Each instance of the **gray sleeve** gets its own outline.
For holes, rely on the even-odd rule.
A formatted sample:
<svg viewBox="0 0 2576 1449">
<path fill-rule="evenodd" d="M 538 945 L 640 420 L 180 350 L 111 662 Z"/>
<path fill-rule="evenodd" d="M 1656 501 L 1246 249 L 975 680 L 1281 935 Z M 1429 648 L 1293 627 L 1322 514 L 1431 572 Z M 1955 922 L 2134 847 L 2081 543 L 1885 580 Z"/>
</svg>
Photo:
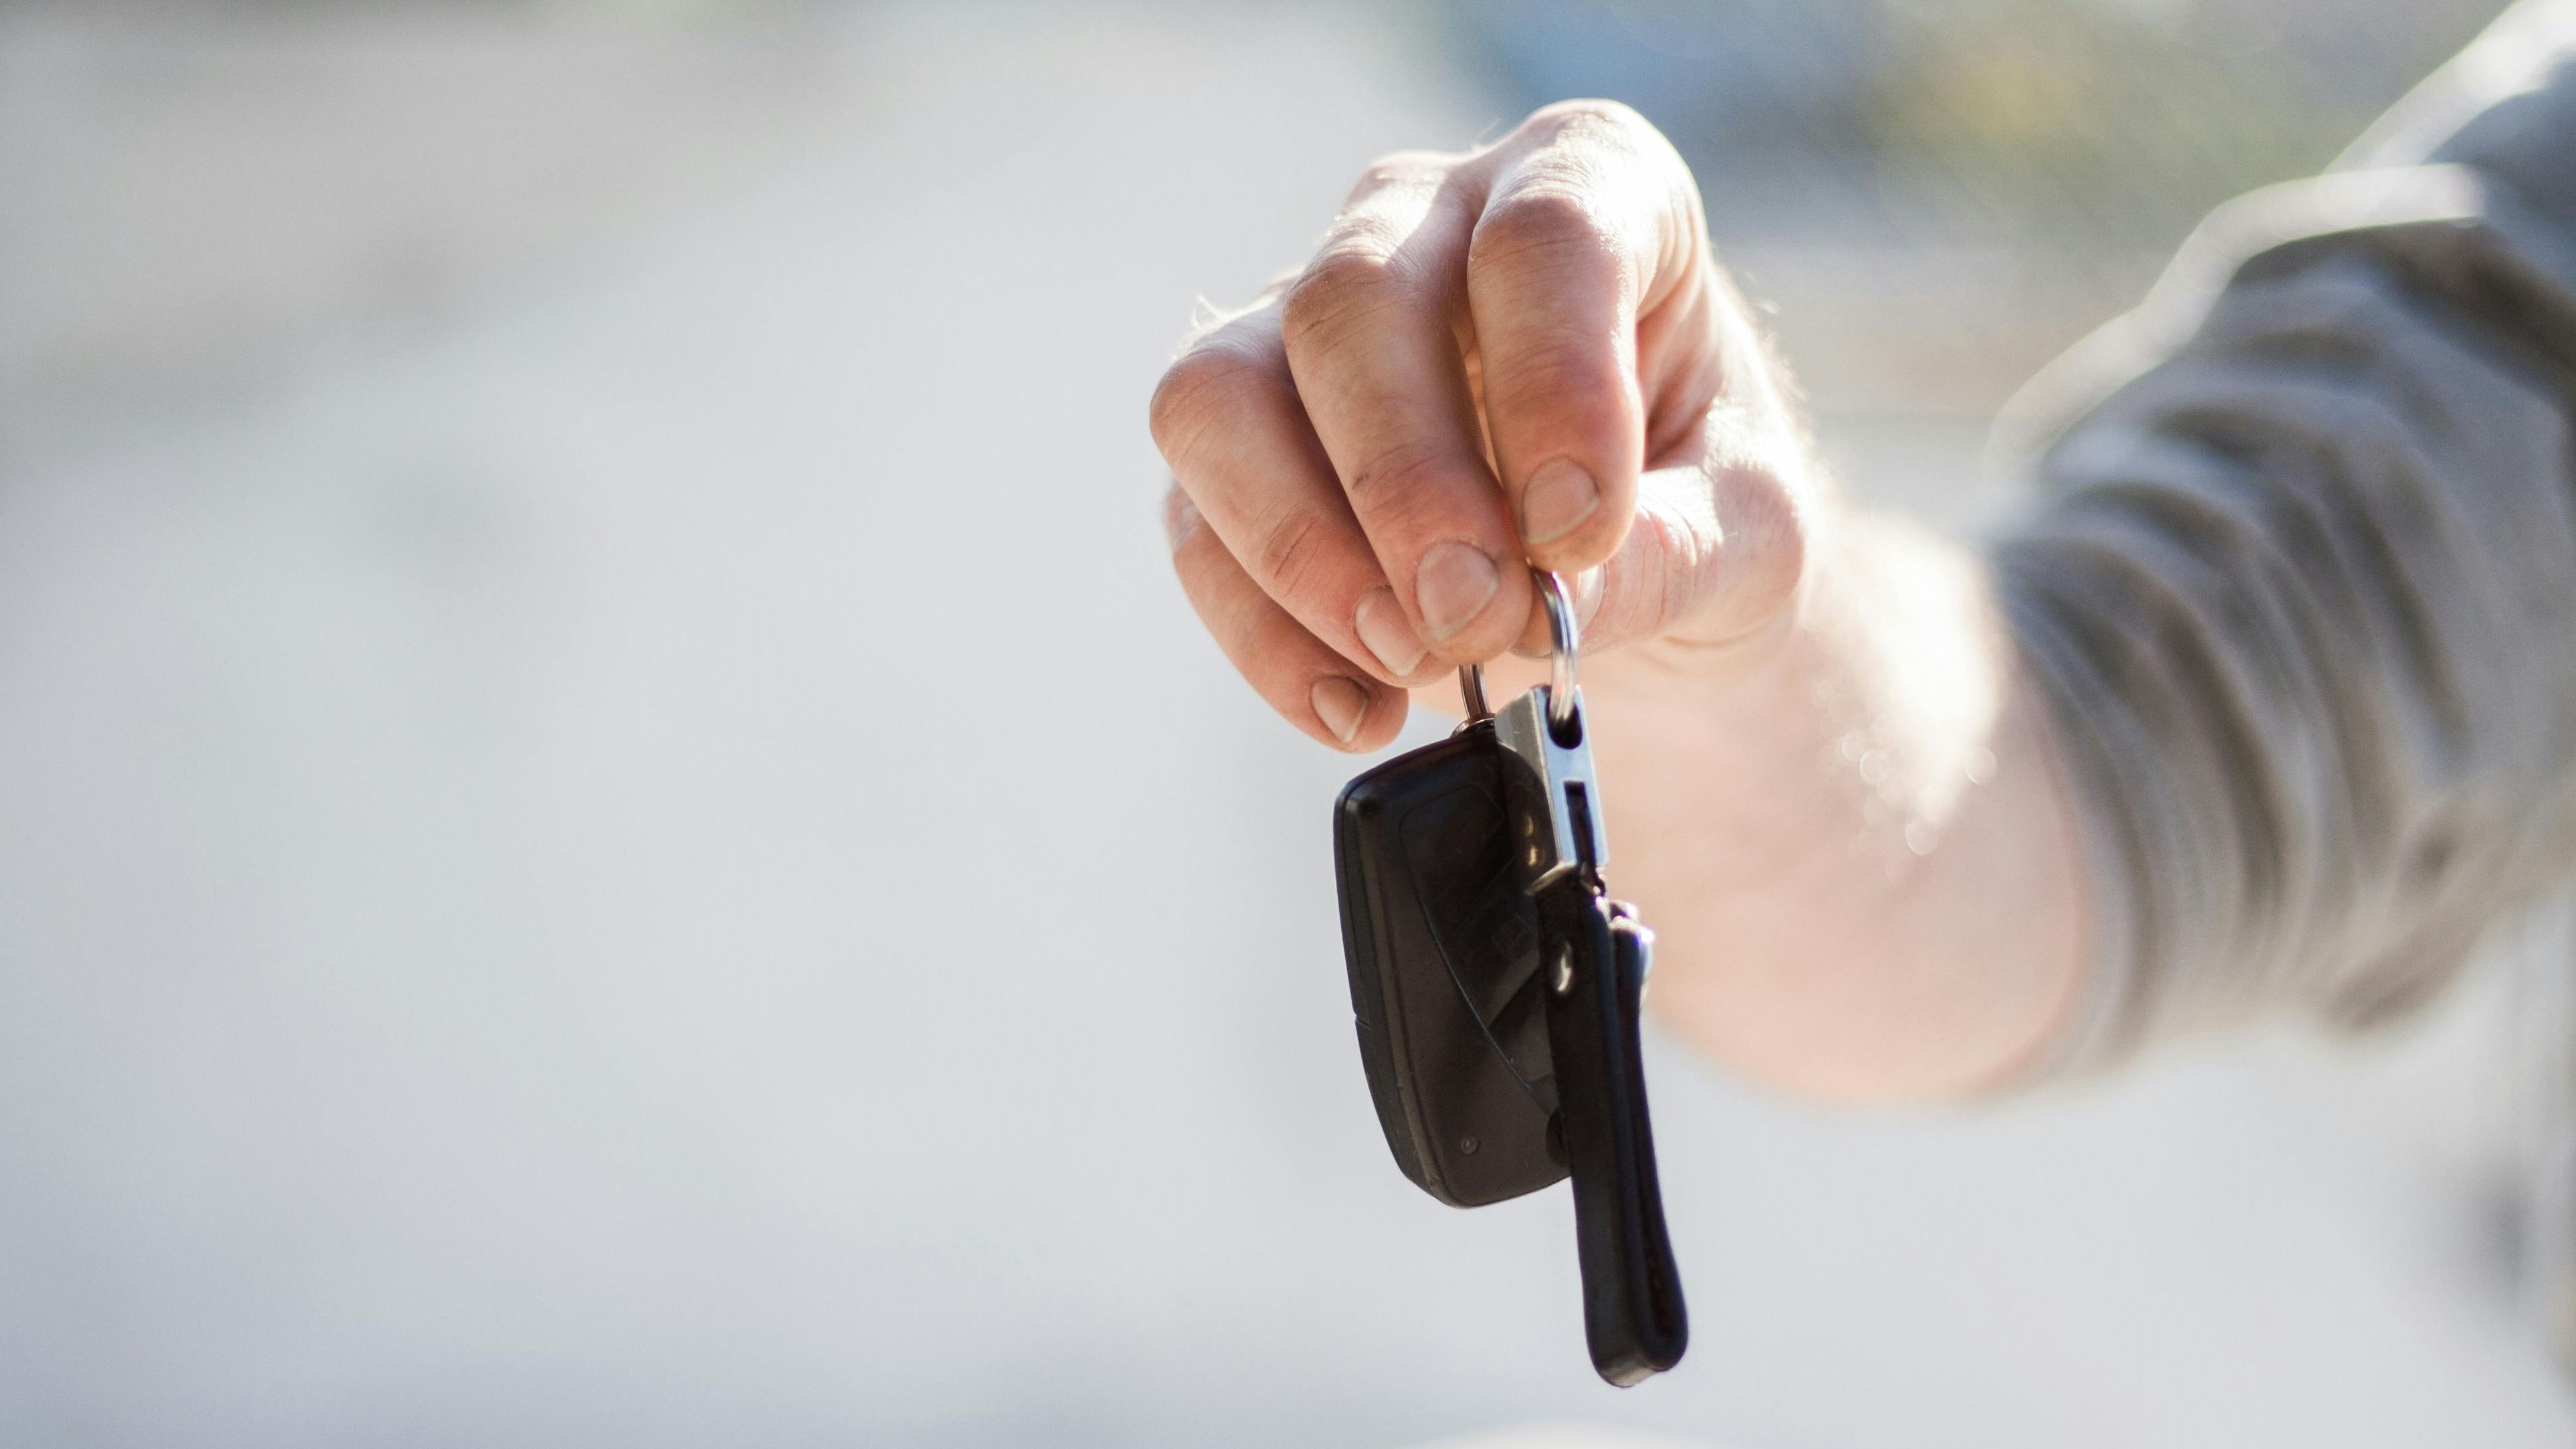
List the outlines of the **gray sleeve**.
<svg viewBox="0 0 2576 1449">
<path fill-rule="evenodd" d="M 2576 870 L 2576 146 L 2576 1 L 2523 5 L 2389 117 L 2326 176 L 2234 202 L 2205 223 L 2141 310 L 2094 337 L 2035 384 L 2015 414 L 2043 419 L 2032 465 L 2046 500 L 1992 551 L 2006 617 L 2053 706 L 2094 862 L 2097 986 L 2059 1067 L 2097 1067 L 2154 1040 L 2288 1009 L 2362 1025 L 2419 1001 L 2448 980 L 2488 923 Z"/>
</svg>

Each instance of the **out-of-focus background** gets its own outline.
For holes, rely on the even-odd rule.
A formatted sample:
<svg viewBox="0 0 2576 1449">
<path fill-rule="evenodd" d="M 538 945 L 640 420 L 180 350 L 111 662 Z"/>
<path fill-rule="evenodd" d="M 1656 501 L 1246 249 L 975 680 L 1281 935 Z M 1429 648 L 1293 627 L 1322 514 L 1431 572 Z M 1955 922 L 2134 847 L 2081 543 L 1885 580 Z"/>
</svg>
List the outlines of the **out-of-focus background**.
<svg viewBox="0 0 2576 1449">
<path fill-rule="evenodd" d="M 31 1445 L 1399 1446 L 1547 1420 L 1741 1446 L 2561 1445 L 2576 1415 L 2518 1307 L 2520 1061 L 2567 943 L 2533 925 L 2425 1019 L 2357 1045 L 2285 1028 L 2172 1051 L 2125 1078 L 1969 1112 L 1855 1118 L 1766 1098 L 1657 1043 L 1656 1116 L 1696 1343 L 1681 1371 L 1619 1394 L 1585 1364 L 1564 1194 L 1458 1214 L 1418 1194 L 1388 1163 L 1350 1043 L 1324 809 L 1349 767 L 1272 720 L 1202 638 L 1165 570 L 1143 400 L 1198 296 L 1229 302 L 1301 255 L 1360 166 L 1390 148 L 1467 145 L 1552 97 L 1617 95 L 1668 127 L 1700 170 L 1721 247 L 1772 316 L 1850 486 L 1968 530 L 2014 501 L 1982 457 L 1987 420 L 2022 377 L 2135 297 L 2202 210 L 2240 189 L 2313 170 L 2497 8 L 2481 0 L 1767 0 L 1298 6 L 18 4 L 0 22 L 0 1438 Z"/>
</svg>

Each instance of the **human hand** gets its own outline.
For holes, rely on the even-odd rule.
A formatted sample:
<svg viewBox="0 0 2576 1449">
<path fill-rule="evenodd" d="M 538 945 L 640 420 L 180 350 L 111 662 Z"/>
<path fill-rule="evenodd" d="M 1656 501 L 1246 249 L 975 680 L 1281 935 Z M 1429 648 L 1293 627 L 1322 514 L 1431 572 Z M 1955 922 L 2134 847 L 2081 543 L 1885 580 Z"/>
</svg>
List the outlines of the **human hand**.
<svg viewBox="0 0 2576 1449">
<path fill-rule="evenodd" d="M 1165 508 L 1176 568 L 1191 602 L 1235 666 L 1279 713 L 1320 740 L 1353 751 L 1383 747 L 1405 720 L 1408 687 L 1437 686 L 1454 666 L 1545 646 L 1544 621 L 1524 560 L 1574 576 L 1587 651 L 1650 641 L 1687 649 L 1748 638 L 1781 614 L 1800 586 L 1818 491 L 1777 370 L 1709 247 L 1699 194 L 1685 164 L 1657 131 L 1625 106 L 1587 100 L 1543 108 L 1498 142 L 1464 154 L 1400 153 L 1369 166 L 1309 264 L 1198 334 L 1165 374 L 1152 400 L 1153 433 L 1176 478 Z"/>
<path fill-rule="evenodd" d="M 1451 666 L 1544 648 L 1547 634 L 1524 559 L 1573 576 L 1587 657 L 1581 675 L 1622 890 L 1658 925 L 1658 1014 L 1716 1058 L 1786 1088 L 1851 1099 L 1979 1089 L 2026 1069 L 2063 1027 L 2081 979 L 2082 906 L 2073 828 L 2040 703 L 2021 673 L 1978 560 L 1915 526 L 1834 504 L 1786 401 L 1787 385 L 1711 253 L 1695 184 L 1664 138 L 1625 107 L 1580 101 L 1542 110 L 1498 143 L 1461 155 L 1402 153 L 1369 167 L 1311 263 L 1195 337 L 1156 389 L 1153 432 L 1176 477 L 1166 510 L 1176 567 L 1191 601 L 1233 663 L 1275 709 L 1314 737 L 1355 752 L 1391 742 L 1409 709 L 1407 689 L 1441 687 Z M 1536 679 L 1539 667 L 1516 660 L 1495 672 L 1496 699 Z"/>
</svg>

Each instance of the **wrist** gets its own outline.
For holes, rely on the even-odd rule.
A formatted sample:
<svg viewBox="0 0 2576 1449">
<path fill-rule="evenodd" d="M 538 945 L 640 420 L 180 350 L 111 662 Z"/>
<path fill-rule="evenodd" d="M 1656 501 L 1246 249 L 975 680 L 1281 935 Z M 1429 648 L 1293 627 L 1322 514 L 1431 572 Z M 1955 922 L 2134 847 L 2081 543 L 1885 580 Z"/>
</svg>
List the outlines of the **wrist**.
<svg viewBox="0 0 2576 1449">
<path fill-rule="evenodd" d="M 1660 642 L 1586 661 L 1584 677 L 1620 879 L 1662 931 L 1657 1013 L 1682 1036 L 1750 1075 L 1806 1094 L 1849 1099 L 1953 1093 L 1993 1086 L 2038 1057 L 2067 1014 L 2077 981 L 2080 888 L 2068 814 L 2039 703 L 2025 685 L 1976 560 L 1944 539 L 1888 516 L 1852 511 L 1818 532 L 1791 606 L 1756 631 L 1721 645 Z"/>
</svg>

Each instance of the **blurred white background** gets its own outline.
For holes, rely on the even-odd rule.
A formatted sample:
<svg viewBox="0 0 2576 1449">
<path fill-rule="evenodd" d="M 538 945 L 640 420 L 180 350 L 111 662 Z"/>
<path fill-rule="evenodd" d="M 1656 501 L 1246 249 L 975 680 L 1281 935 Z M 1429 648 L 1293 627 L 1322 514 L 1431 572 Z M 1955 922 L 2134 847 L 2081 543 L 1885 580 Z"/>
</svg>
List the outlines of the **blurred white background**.
<svg viewBox="0 0 2576 1449">
<path fill-rule="evenodd" d="M 1581 1349 L 1569 1206 L 1562 1193 L 1459 1214 L 1420 1195 L 1387 1161 L 1350 1040 L 1325 809 L 1350 768 L 1268 717 L 1202 636 L 1167 576 L 1143 402 L 1198 294 L 1226 301 L 1300 256 L 1351 178 L 1379 152 L 1464 145 L 1567 80 L 1530 59 L 1581 55 L 1551 36 L 1660 34 L 1678 12 L 1542 7 L 44 7 L 0 11 L 0 1443 L 54 1445 L 1404 1445 L 1538 1419 L 1650 1429 L 1712 1444 L 1808 1446 L 2563 1445 L 2576 1409 L 2523 1324 L 2515 1285 L 2516 1055 L 2527 1047 L 2513 945 L 2431 1017 L 2360 1045 L 2285 1030 L 2179 1050 L 2113 1082 L 1973 1112 L 1852 1118 L 1770 1101 L 1659 1049 L 1652 1065 L 1670 1211 L 1694 1312 L 1692 1357 L 1623 1394 L 1600 1385 Z M 1684 114 L 1720 228 L 1804 369 L 1823 433 L 1857 489 L 1962 527 L 2010 496 L 1977 468 L 1983 418 L 2029 368 L 2129 298 L 2237 165 L 2315 166 L 2340 112 L 2272 149 L 2219 146 L 2125 212 L 2079 188 L 1996 201 L 1969 162 L 1826 147 L 1821 168 L 1756 174 L 1727 122 Z M 2465 36 L 2485 7 L 2423 7 L 2339 102 L 2356 115 Z M 1836 155 L 1877 157 L 1861 198 L 1821 194 Z M 2176 31 L 2192 7 L 2084 7 Z"/>
</svg>

